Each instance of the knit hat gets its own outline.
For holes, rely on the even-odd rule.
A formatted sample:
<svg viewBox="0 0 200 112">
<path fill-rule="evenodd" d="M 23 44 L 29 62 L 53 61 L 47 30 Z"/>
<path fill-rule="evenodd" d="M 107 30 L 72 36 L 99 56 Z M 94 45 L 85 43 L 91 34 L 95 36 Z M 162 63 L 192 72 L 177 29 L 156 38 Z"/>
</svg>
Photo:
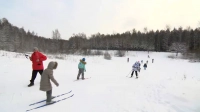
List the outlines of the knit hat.
<svg viewBox="0 0 200 112">
<path fill-rule="evenodd" d="M 38 48 L 37 47 L 33 47 L 35 48 L 33 49 L 38 51 Z"/>
<path fill-rule="evenodd" d="M 85 58 L 83 58 L 82 61 L 85 61 Z"/>
</svg>

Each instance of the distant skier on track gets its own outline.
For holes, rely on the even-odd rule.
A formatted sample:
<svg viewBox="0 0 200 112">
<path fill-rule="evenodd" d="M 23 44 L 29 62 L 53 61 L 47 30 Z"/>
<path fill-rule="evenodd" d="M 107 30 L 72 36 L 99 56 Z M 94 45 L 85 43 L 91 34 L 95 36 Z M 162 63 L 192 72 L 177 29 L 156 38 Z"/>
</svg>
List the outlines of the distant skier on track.
<svg viewBox="0 0 200 112">
<path fill-rule="evenodd" d="M 145 71 L 147 67 L 147 66 L 146 62 L 143 66 L 144 68 Z"/>
<path fill-rule="evenodd" d="M 132 71 L 130 79 L 133 75 L 135 70 L 136 76 L 137 79 L 138 77 L 138 71 L 140 71 L 140 64 L 137 60 L 137 63 L 136 61 L 132 67 Z"/>
</svg>

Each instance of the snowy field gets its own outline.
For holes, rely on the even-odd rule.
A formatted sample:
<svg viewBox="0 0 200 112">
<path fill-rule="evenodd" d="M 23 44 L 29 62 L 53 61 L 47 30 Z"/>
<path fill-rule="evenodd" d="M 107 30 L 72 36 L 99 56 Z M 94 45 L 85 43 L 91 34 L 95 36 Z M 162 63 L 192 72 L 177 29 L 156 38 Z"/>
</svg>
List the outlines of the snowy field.
<svg viewBox="0 0 200 112">
<path fill-rule="evenodd" d="M 148 52 L 130 52 L 129 50 L 125 57 L 116 57 L 112 56 L 112 60 L 106 60 L 101 56 L 85 56 L 87 64 L 86 67 L 85 77 L 90 77 L 92 78 L 82 81 L 73 81 L 77 78 L 78 69 L 77 67 L 80 59 L 84 57 L 69 55 L 63 60 L 55 59 L 47 59 L 44 63 L 45 68 L 50 61 L 58 61 L 58 67 L 54 72 L 55 79 L 59 82 L 60 86 L 56 87 L 52 82 L 53 88 L 53 96 L 54 96 L 68 92 L 72 89 L 72 92 L 66 95 L 54 99 L 54 101 L 65 98 L 73 94 L 75 95 L 68 99 L 59 102 L 52 105 L 32 110 L 29 112 L 200 112 L 200 63 L 191 63 L 187 60 L 177 59 L 171 59 L 167 57 L 172 53 L 162 53 L 150 52 L 150 58 L 147 58 Z M 3 51 L 0 51 L 0 66 L 1 70 L 0 79 L 0 112 L 25 112 L 26 110 L 34 108 L 45 103 L 42 103 L 31 106 L 29 104 L 46 99 L 46 93 L 39 90 L 40 76 L 38 73 L 34 87 L 27 87 L 28 84 L 31 77 L 32 68 L 31 62 L 22 55 L 15 53 Z M 145 63 L 148 60 L 147 70 L 142 69 L 139 74 L 139 78 L 135 80 L 135 73 L 133 78 L 129 78 L 131 69 L 134 61 L 144 60 Z M 150 62 L 153 57 L 154 59 L 154 63 Z M 128 64 L 127 60 L 128 56 L 130 60 Z"/>
</svg>

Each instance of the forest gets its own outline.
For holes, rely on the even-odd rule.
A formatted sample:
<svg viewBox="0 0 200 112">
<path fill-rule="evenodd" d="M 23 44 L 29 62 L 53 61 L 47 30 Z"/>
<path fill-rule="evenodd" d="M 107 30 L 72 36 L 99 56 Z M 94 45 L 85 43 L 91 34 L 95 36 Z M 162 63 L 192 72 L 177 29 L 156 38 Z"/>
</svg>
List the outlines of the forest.
<svg viewBox="0 0 200 112">
<path fill-rule="evenodd" d="M 135 51 L 144 51 L 167 52 L 174 52 L 181 53 L 185 54 L 192 53 L 198 58 L 200 57 L 200 27 L 192 30 L 189 26 L 185 29 L 180 26 L 179 28 L 173 28 L 173 29 L 166 25 L 166 28 L 163 30 L 155 30 L 157 31 L 149 30 L 145 27 L 143 31 L 137 31 L 134 27 L 131 31 L 126 31 L 123 33 L 104 34 L 98 33 L 90 35 L 92 36 L 87 36 L 83 33 L 74 34 L 67 40 L 61 38 L 61 37 L 57 38 L 53 38 L 56 32 L 53 32 L 52 38 L 47 38 L 39 36 L 33 30 L 32 32 L 28 31 L 26 32 L 23 28 L 19 28 L 11 24 L 5 17 L 0 20 L 0 50 L 3 50 L 17 52 L 32 52 L 33 47 L 37 46 L 42 52 L 49 53 L 56 53 L 71 54 L 82 51 L 87 52 L 91 50 L 111 50 L 130 51 L 128 50 Z"/>
</svg>

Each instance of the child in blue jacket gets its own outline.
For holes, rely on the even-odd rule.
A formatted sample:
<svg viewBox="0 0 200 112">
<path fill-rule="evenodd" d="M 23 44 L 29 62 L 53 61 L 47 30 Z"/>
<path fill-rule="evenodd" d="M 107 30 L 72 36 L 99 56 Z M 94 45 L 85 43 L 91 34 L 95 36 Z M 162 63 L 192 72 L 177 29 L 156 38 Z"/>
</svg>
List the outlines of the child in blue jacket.
<svg viewBox="0 0 200 112">
<path fill-rule="evenodd" d="M 80 76 L 82 73 L 82 80 L 84 80 L 84 72 L 86 71 L 85 66 L 86 65 L 85 58 L 84 58 L 81 60 L 80 61 L 78 65 L 79 72 L 78 73 L 77 79 L 78 81 Z"/>
</svg>

